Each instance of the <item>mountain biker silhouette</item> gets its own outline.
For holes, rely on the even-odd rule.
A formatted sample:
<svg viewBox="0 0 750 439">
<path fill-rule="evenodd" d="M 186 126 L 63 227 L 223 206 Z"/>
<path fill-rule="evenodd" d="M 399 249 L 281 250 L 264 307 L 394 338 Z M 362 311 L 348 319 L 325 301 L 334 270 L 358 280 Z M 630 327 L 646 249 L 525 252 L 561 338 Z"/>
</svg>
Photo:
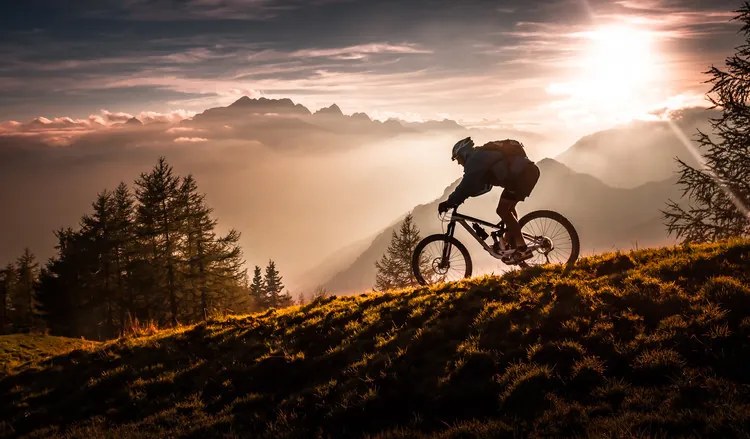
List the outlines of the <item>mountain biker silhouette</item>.
<svg viewBox="0 0 750 439">
<path fill-rule="evenodd" d="M 520 142 L 510 139 L 492 142 L 475 148 L 472 138 L 468 137 L 457 142 L 452 148 L 452 159 L 464 167 L 464 177 L 451 195 L 438 205 L 438 212 L 442 213 L 457 207 L 470 197 L 475 197 L 489 192 L 494 185 L 504 187 L 496 212 L 507 226 L 505 239 L 513 250 L 511 257 L 516 263 L 533 257 L 533 253 L 527 246 L 521 233 L 516 210 L 517 203 L 523 201 L 530 195 L 540 176 L 539 168 L 527 157 Z"/>
</svg>

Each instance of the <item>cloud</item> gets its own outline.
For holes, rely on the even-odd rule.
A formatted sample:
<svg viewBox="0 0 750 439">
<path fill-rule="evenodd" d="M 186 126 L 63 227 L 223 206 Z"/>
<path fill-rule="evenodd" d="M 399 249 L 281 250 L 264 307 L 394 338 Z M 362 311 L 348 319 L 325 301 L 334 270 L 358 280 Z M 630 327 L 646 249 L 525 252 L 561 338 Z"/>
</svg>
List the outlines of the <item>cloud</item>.
<svg viewBox="0 0 750 439">
<path fill-rule="evenodd" d="M 395 45 L 387 43 L 372 43 L 338 48 L 318 49 L 308 49 L 292 52 L 289 56 L 305 58 L 325 57 L 344 60 L 352 60 L 365 59 L 368 55 L 379 54 L 430 54 L 434 51 L 417 47 L 412 44 L 407 44 Z"/>
<path fill-rule="evenodd" d="M 124 112 L 112 112 L 103 108 L 99 114 L 91 114 L 86 119 L 66 117 L 68 116 L 48 118 L 41 116 L 25 123 L 14 121 L 8 121 L 0 123 L 0 137 L 10 138 L 14 137 L 33 138 L 50 145 L 58 146 L 70 144 L 79 137 L 99 131 L 127 126 L 127 122 L 134 118 L 144 125 L 157 124 L 174 124 L 194 116 L 196 113 L 180 109 L 163 113 L 151 111 L 145 111 L 135 114 Z"/>
<path fill-rule="evenodd" d="M 179 137 L 174 139 L 175 144 L 176 143 L 196 143 L 205 142 L 209 140 L 207 138 L 197 137 Z"/>
</svg>

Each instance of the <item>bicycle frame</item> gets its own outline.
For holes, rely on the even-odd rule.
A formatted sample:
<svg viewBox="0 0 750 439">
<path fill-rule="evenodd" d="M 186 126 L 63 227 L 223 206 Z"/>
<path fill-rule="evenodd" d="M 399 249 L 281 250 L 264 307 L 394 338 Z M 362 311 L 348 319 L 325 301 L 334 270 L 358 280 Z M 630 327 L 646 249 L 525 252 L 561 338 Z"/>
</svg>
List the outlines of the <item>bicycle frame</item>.
<svg viewBox="0 0 750 439">
<path fill-rule="evenodd" d="M 491 223 L 483 220 L 459 213 L 455 207 L 451 213 L 451 217 L 445 233 L 447 236 L 454 237 L 456 223 L 460 224 L 488 253 L 497 259 L 502 259 L 505 255 L 496 253 L 488 243 L 478 235 L 474 229 L 468 223 L 475 223 L 493 230 L 502 230 L 505 226 L 502 220 L 496 224 Z M 447 260 L 452 250 L 450 242 L 444 246 L 443 253 L 443 260 Z M 533 241 L 535 237 L 526 233 L 522 233 L 523 237 Z M 539 246 L 535 244 L 528 247 L 535 248 Z"/>
</svg>

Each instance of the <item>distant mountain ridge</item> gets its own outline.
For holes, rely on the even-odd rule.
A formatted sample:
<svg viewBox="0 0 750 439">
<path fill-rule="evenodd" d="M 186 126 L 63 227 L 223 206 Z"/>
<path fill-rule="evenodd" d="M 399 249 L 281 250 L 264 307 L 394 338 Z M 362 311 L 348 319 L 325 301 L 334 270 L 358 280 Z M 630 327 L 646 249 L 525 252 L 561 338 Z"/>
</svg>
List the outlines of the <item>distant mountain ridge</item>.
<svg viewBox="0 0 750 439">
<path fill-rule="evenodd" d="M 320 122 L 344 124 L 338 128 L 346 131 L 346 124 L 353 124 L 359 129 L 368 128 L 372 129 L 381 128 L 401 133 L 418 131 L 437 130 L 467 130 L 457 122 L 448 119 L 419 122 L 408 122 L 393 118 L 383 121 L 373 120 L 368 114 L 359 112 L 347 116 L 335 102 L 312 113 L 305 105 L 294 103 L 290 98 L 276 99 L 243 97 L 226 107 L 216 107 L 208 109 L 183 122 L 188 125 L 198 123 L 208 123 L 218 120 L 222 122 L 247 120 L 249 115 L 255 117 L 280 118 L 294 118 L 314 125 Z"/>
<path fill-rule="evenodd" d="M 597 132 L 582 138 L 555 159 L 577 171 L 592 175 L 611 186 L 631 188 L 653 181 L 659 181 L 673 176 L 678 169 L 675 158 L 679 158 L 692 166 L 698 165 L 694 155 L 697 147 L 693 139 L 699 130 L 710 134 L 711 128 L 708 120 L 716 115 L 715 111 L 698 107 L 684 109 L 671 115 L 670 120 L 656 121 L 639 121 Z"/>
</svg>

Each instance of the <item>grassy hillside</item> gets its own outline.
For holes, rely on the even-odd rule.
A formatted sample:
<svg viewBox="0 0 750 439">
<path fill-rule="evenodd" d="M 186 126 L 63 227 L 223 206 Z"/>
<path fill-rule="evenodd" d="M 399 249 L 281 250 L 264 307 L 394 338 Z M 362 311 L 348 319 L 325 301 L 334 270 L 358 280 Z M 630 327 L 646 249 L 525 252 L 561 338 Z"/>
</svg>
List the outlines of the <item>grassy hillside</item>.
<svg viewBox="0 0 750 439">
<path fill-rule="evenodd" d="M 0 376 L 15 372 L 26 367 L 33 366 L 42 361 L 54 356 L 66 354 L 77 349 L 93 349 L 98 343 L 81 339 L 40 335 L 36 334 L 14 334 L 12 335 L 0 335 Z"/>
<path fill-rule="evenodd" d="M 725 437 L 747 436 L 750 431 L 750 374 L 746 371 L 750 352 L 750 240 L 726 243 L 603 255 L 584 260 L 565 278 L 556 268 L 538 269 L 414 290 L 320 300 L 307 306 L 219 320 L 144 337 L 113 342 L 91 352 L 77 351 L 0 379 L 0 431 L 5 435 L 115 437 L 140 436 L 333 437 L 411 437 L 434 434 L 443 437 L 488 437 L 544 435 L 637 436 L 691 435 Z"/>
</svg>

